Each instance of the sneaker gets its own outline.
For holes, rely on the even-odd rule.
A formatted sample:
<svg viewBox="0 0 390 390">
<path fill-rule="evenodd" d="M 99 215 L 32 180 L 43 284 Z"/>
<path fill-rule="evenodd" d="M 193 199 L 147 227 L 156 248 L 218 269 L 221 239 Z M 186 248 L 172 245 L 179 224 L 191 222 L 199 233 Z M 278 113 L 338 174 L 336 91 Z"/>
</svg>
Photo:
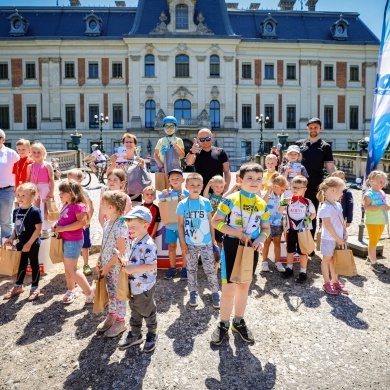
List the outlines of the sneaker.
<svg viewBox="0 0 390 390">
<path fill-rule="evenodd" d="M 295 280 L 296 283 L 304 283 L 307 279 L 307 273 L 303 272 L 300 272 L 298 276 Z"/>
<path fill-rule="evenodd" d="M 220 309 L 220 297 L 218 292 L 214 292 L 216 293 L 212 293 L 212 305 L 214 309 Z"/>
<path fill-rule="evenodd" d="M 170 280 L 171 279 L 175 276 L 177 272 L 175 268 L 169 268 L 164 277 L 164 279 Z"/>
<path fill-rule="evenodd" d="M 193 307 L 199 306 L 198 305 L 198 292 L 196 291 L 192 291 L 190 292 L 190 296 L 189 305 Z"/>
<path fill-rule="evenodd" d="M 150 333 L 148 332 L 146 336 L 146 340 L 144 345 L 143 352 L 153 352 L 156 347 L 156 346 L 158 339 L 158 335 L 155 333 Z"/>
<path fill-rule="evenodd" d="M 237 323 L 233 321 L 232 326 L 232 331 L 238 333 L 239 335 L 245 342 L 250 343 L 254 342 L 254 338 L 252 333 L 247 327 L 244 319 L 242 318 L 239 323 Z"/>
<path fill-rule="evenodd" d="M 323 289 L 327 294 L 332 295 L 338 295 L 338 291 L 336 290 L 331 282 L 328 282 L 323 285 Z"/>
<path fill-rule="evenodd" d="M 334 288 L 338 291 L 339 291 L 344 294 L 348 295 L 349 293 L 348 289 L 346 288 L 345 287 L 340 281 L 336 281 L 338 282 L 333 283 Z"/>
<path fill-rule="evenodd" d="M 285 269 L 281 262 L 277 262 L 276 261 L 275 266 L 277 270 L 278 271 L 282 273 L 285 272 Z"/>
<path fill-rule="evenodd" d="M 270 271 L 268 262 L 267 261 L 263 261 L 265 262 L 262 262 L 262 268 L 261 272 L 268 272 Z"/>
<path fill-rule="evenodd" d="M 130 331 L 127 336 L 124 342 L 120 343 L 118 346 L 119 350 L 125 350 L 135 345 L 141 344 L 143 342 L 142 333 L 141 333 L 137 335 L 133 335 L 131 331 Z"/>
<path fill-rule="evenodd" d="M 386 273 L 386 269 L 385 269 L 384 265 L 378 262 L 374 263 L 376 264 L 371 264 L 371 268 L 374 272 L 381 273 Z"/>
<path fill-rule="evenodd" d="M 32 288 L 30 291 L 28 299 L 29 302 L 33 301 L 37 299 L 38 299 L 39 295 L 40 295 L 40 291 L 39 288 Z"/>
<path fill-rule="evenodd" d="M 124 322 L 120 322 L 116 321 L 115 322 L 109 329 L 104 332 L 104 336 L 108 338 L 112 338 L 117 336 L 124 332 L 126 330 L 126 326 Z"/>
<path fill-rule="evenodd" d="M 229 337 L 228 332 L 229 328 L 225 326 L 224 322 L 220 322 L 217 327 L 211 335 L 210 342 L 211 344 L 219 346 L 222 342 L 225 337 L 227 338 Z"/>
<path fill-rule="evenodd" d="M 2 299 L 7 300 L 14 297 L 15 296 L 20 294 L 24 292 L 24 288 L 21 286 L 15 286 L 7 292 Z"/>
<path fill-rule="evenodd" d="M 109 329 L 115 322 L 115 318 L 109 315 L 108 314 L 104 321 L 100 323 L 97 327 L 97 332 L 102 333 L 103 333 Z"/>
<path fill-rule="evenodd" d="M 187 274 L 187 270 L 186 268 L 182 268 L 181 270 L 180 279 L 182 281 L 184 281 L 188 279 Z"/>
<path fill-rule="evenodd" d="M 92 275 L 92 271 L 89 265 L 87 264 L 83 266 L 83 273 L 85 276 L 89 276 Z"/>
<path fill-rule="evenodd" d="M 287 279 L 293 276 L 294 272 L 293 273 L 293 269 L 289 268 L 286 268 L 284 273 L 280 276 L 284 279 Z"/>
</svg>

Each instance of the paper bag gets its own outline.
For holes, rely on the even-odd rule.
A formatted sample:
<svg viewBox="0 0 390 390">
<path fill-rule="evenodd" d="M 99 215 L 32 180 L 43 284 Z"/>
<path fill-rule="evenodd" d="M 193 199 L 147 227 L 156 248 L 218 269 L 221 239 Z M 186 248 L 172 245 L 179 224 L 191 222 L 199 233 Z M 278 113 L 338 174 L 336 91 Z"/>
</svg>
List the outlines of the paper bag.
<svg viewBox="0 0 390 390">
<path fill-rule="evenodd" d="M 21 255 L 21 251 L 9 250 L 8 250 L 3 247 L 0 252 L 0 273 L 1 275 L 12 276 L 16 274 L 17 274 L 19 266 Z"/>
<path fill-rule="evenodd" d="M 57 238 L 57 236 L 55 236 L 50 238 L 50 253 L 49 255 L 51 260 L 53 264 L 55 264 L 63 262 L 64 258 L 63 244 L 63 240 L 61 238 Z"/>
<path fill-rule="evenodd" d="M 317 231 L 316 236 L 316 250 L 319 251 L 320 251 L 321 239 L 322 232 L 320 227 L 319 231 Z"/>
<path fill-rule="evenodd" d="M 50 221 L 56 221 L 59 219 L 60 211 L 58 208 L 56 203 L 53 198 L 48 198 L 45 203 L 45 220 Z"/>
<path fill-rule="evenodd" d="M 353 253 L 350 249 L 338 249 L 336 248 L 333 255 L 334 263 L 335 270 L 336 274 L 346 276 L 352 276 L 357 275 L 357 270 L 354 258 Z"/>
<path fill-rule="evenodd" d="M 303 230 L 299 232 L 298 233 L 298 241 L 300 249 L 302 254 L 307 254 L 307 255 L 311 253 L 315 250 L 315 244 L 313 238 L 309 229 L 305 228 L 303 228 Z"/>
<path fill-rule="evenodd" d="M 125 272 L 124 267 L 121 267 L 121 269 L 118 276 L 117 287 L 117 299 L 120 300 L 126 301 L 130 300 L 131 296 L 128 274 Z"/>
<path fill-rule="evenodd" d="M 104 311 L 106 306 L 107 305 L 109 301 L 106 283 L 105 281 L 105 277 L 99 275 L 97 281 L 96 279 L 95 293 L 93 307 L 93 313 L 100 313 Z"/>
<path fill-rule="evenodd" d="M 159 205 L 160 216 L 163 223 L 165 225 L 173 224 L 178 222 L 178 216 L 176 212 L 176 211 L 178 204 L 178 197 L 168 197 L 166 198 L 161 198 L 160 197 L 158 207 Z"/>
<path fill-rule="evenodd" d="M 240 242 L 237 249 L 236 255 L 232 272 L 230 276 L 230 282 L 239 283 L 244 283 L 252 281 L 253 276 L 254 254 L 254 249 L 250 245 L 248 239 L 245 243 L 245 245 Z"/>
<path fill-rule="evenodd" d="M 155 186 L 156 190 L 161 191 L 165 189 L 168 189 L 168 179 L 165 173 L 166 172 L 155 172 Z"/>
</svg>

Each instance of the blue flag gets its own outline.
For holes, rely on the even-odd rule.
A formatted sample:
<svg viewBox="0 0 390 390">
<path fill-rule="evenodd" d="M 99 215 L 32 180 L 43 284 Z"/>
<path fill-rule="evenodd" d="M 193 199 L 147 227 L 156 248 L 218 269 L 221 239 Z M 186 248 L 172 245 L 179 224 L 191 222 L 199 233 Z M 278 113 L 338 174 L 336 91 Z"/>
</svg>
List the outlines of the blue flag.
<svg viewBox="0 0 390 390">
<path fill-rule="evenodd" d="M 368 148 L 368 155 L 366 169 L 366 178 L 371 171 L 376 169 L 390 141 L 390 5 L 389 0 L 387 0 L 385 8 L 378 64 L 378 71 L 374 98 L 373 113 L 370 131 L 370 138 Z"/>
</svg>

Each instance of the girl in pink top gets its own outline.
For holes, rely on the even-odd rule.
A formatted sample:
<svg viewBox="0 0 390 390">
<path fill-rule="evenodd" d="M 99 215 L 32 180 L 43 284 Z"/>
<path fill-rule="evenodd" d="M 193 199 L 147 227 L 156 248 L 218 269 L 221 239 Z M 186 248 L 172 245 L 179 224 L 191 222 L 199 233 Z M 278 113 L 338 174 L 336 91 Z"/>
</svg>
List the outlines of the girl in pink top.
<svg viewBox="0 0 390 390">
<path fill-rule="evenodd" d="M 80 286 L 86 296 L 86 303 L 93 303 L 94 293 L 85 276 L 82 272 L 77 270 L 77 263 L 83 244 L 83 228 L 87 223 L 87 211 L 86 200 L 81 185 L 73 180 L 63 180 L 59 186 L 59 194 L 63 205 L 58 222 L 52 226 L 52 231 L 59 234 L 63 240 L 64 260 L 65 273 L 67 285 L 67 291 L 63 298 L 63 303 L 72 303 L 76 297 L 75 286 L 75 281 Z"/>
</svg>

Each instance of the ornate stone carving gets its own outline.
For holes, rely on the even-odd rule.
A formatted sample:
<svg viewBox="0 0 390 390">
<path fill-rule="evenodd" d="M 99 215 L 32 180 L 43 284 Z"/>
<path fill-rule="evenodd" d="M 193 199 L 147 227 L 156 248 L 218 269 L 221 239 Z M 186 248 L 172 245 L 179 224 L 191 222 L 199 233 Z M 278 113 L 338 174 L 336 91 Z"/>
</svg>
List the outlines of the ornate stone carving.
<svg viewBox="0 0 390 390">
<path fill-rule="evenodd" d="M 206 60 L 206 56 L 196 56 L 196 59 L 200 62 L 204 62 Z"/>
<path fill-rule="evenodd" d="M 145 46 L 145 52 L 148 54 L 152 54 L 154 49 L 154 45 L 151 43 L 147 43 Z"/>
<path fill-rule="evenodd" d="M 162 11 L 159 18 L 160 22 L 161 23 L 157 23 L 156 28 L 155 28 L 149 33 L 152 34 L 157 34 L 159 35 L 170 34 L 170 32 L 168 30 L 166 23 L 165 23 L 168 18 L 167 17 L 164 11 Z"/>
<path fill-rule="evenodd" d="M 377 66 L 377 62 L 367 62 L 365 63 L 366 67 L 375 67 Z"/>
<path fill-rule="evenodd" d="M 50 58 L 48 57 L 40 57 L 39 60 L 39 62 L 44 63 L 48 63 L 50 62 Z"/>
<path fill-rule="evenodd" d="M 130 55 L 131 60 L 134 61 L 139 61 L 141 58 L 141 56 L 139 55 Z"/>
<path fill-rule="evenodd" d="M 234 60 L 234 56 L 225 56 L 223 57 L 226 62 L 232 62 Z"/>
<path fill-rule="evenodd" d="M 203 109 L 201 113 L 198 117 L 198 122 L 200 127 L 209 127 L 210 125 L 210 119 L 209 115 L 205 109 Z"/>
<path fill-rule="evenodd" d="M 210 50 L 212 54 L 216 54 L 219 52 L 219 48 L 220 49 L 218 44 L 212 44 Z"/>
<path fill-rule="evenodd" d="M 162 127 L 162 121 L 165 116 L 166 116 L 163 110 L 161 109 L 160 108 L 156 116 L 155 121 L 155 127 Z"/>
<path fill-rule="evenodd" d="M 222 108 L 220 109 L 225 109 L 226 104 L 225 103 L 221 103 L 220 107 Z"/>
<path fill-rule="evenodd" d="M 318 60 L 309 60 L 309 64 L 313 66 L 318 66 L 320 63 L 320 61 Z"/>
<path fill-rule="evenodd" d="M 305 66 L 309 65 L 310 61 L 309 63 L 309 60 L 301 60 L 299 61 L 300 65 L 307 65 Z"/>
<path fill-rule="evenodd" d="M 187 45 L 184 43 L 180 43 L 179 45 L 178 43 L 177 50 L 181 53 L 186 53 L 188 49 Z"/>
<path fill-rule="evenodd" d="M 145 91 L 147 99 L 152 99 L 154 96 L 154 91 L 152 86 L 150 84 L 148 87 L 147 85 L 146 93 Z"/>
<path fill-rule="evenodd" d="M 213 86 L 211 90 L 211 95 L 212 99 L 216 100 L 217 98 L 218 100 L 219 95 L 219 91 L 217 86 Z"/>
<path fill-rule="evenodd" d="M 204 23 L 203 23 L 205 19 L 202 12 L 199 12 L 197 19 L 198 23 L 196 30 L 197 33 L 203 35 L 212 35 L 214 34 L 212 30 L 208 28 L 206 24 Z"/>
<path fill-rule="evenodd" d="M 168 55 L 158 55 L 159 60 L 162 61 L 167 61 L 169 57 Z"/>
<path fill-rule="evenodd" d="M 183 86 L 180 86 L 172 95 L 172 96 L 179 95 L 179 97 L 183 99 L 184 98 L 188 96 L 186 95 L 190 95 L 193 96 L 193 94 L 188 90 L 189 89 Z"/>
<path fill-rule="evenodd" d="M 51 61 L 54 63 L 60 63 L 61 61 L 61 57 L 51 57 Z"/>
</svg>

